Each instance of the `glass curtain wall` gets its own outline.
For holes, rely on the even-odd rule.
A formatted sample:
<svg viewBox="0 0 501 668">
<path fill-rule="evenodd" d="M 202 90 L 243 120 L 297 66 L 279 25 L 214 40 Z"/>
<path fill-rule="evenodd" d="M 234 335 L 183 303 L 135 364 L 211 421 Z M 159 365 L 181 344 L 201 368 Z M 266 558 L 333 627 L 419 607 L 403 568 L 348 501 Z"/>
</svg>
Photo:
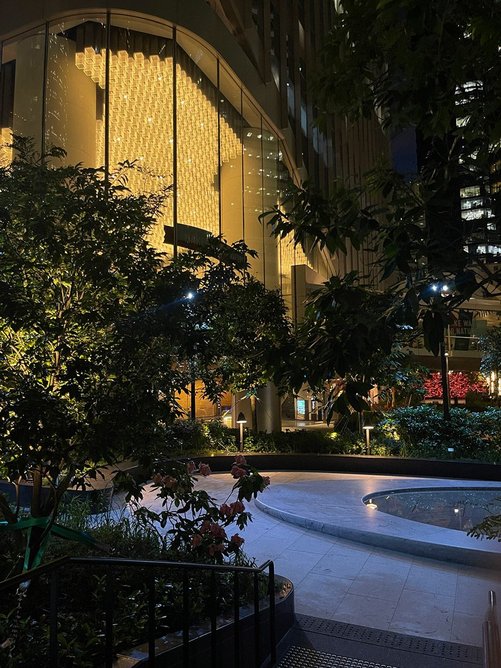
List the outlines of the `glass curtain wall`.
<svg viewBox="0 0 501 668">
<path fill-rule="evenodd" d="M 44 71 L 47 58 L 46 47 L 46 28 L 42 28 L 23 35 L 18 39 L 3 43 L 1 51 L 0 99 L 0 162 L 7 163 L 12 159 L 12 151 L 7 145 L 11 143 L 13 134 L 32 138 L 35 152 L 42 149 L 42 137 L 44 94 Z"/>
<path fill-rule="evenodd" d="M 279 139 L 229 70 L 196 38 L 162 23 L 113 13 L 109 15 L 80 16 L 47 25 L 1 45 L 0 93 L 0 159 L 4 164 L 13 158 L 7 147 L 13 133 L 33 138 L 36 151 L 58 145 L 67 151 L 66 163 L 106 168 L 110 179 L 121 164 L 135 165 L 126 169 L 129 188 L 133 193 L 156 192 L 172 185 L 161 218 L 151 235 L 152 245 L 169 253 L 199 246 L 208 233 L 222 236 L 230 243 L 242 239 L 259 254 L 252 262 L 252 271 L 269 289 L 284 287 L 290 293 L 291 260 L 259 220 L 259 214 L 272 208 L 279 200 L 284 167 Z"/>
<path fill-rule="evenodd" d="M 45 78 L 45 94 L 43 128 L 43 148 L 55 146 L 64 148 L 67 154 L 65 160 L 68 165 L 80 162 L 91 167 L 98 167 L 104 164 L 104 145 L 102 140 L 104 117 L 105 62 L 106 34 L 105 16 L 88 19 L 77 20 L 50 24 L 47 33 L 47 66 Z"/>
<path fill-rule="evenodd" d="M 173 121 L 173 51 L 172 30 L 151 22 L 119 15 L 112 15 L 109 31 L 109 53 L 107 99 L 109 108 L 107 118 L 108 126 L 100 135 L 100 143 L 107 144 L 107 163 L 112 174 L 120 164 L 134 162 L 134 167 L 128 171 L 128 186 L 133 193 L 158 192 L 172 185 L 174 144 Z M 164 245 L 165 227 L 173 228 L 173 199 L 171 193 L 165 198 L 162 215 L 150 233 L 150 241 L 154 246 L 172 254 L 172 244 Z"/>
</svg>

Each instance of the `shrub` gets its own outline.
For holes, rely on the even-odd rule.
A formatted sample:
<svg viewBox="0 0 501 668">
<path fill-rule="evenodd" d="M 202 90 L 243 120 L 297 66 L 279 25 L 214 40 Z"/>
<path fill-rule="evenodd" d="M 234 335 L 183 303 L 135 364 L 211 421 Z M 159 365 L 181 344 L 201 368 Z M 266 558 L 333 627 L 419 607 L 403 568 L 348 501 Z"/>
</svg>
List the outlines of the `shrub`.
<svg viewBox="0 0 501 668">
<path fill-rule="evenodd" d="M 223 424 L 221 420 L 217 419 L 206 423 L 205 426 L 207 437 L 211 448 L 215 450 L 222 450 L 228 452 L 237 452 L 238 430 L 229 428 Z"/>
<path fill-rule="evenodd" d="M 177 453 L 181 453 L 186 450 L 199 451 L 204 451 L 208 446 L 207 434 L 202 423 L 195 420 L 176 420 L 167 428 L 166 443 L 166 450 Z"/>
<path fill-rule="evenodd" d="M 244 441 L 244 451 L 249 452 L 305 453 L 326 454 L 335 454 L 344 452 L 348 444 L 352 440 L 351 435 L 348 439 L 333 431 L 319 430 L 297 430 L 271 433 L 260 432 L 256 434 L 249 434 Z"/>
<path fill-rule="evenodd" d="M 100 545 L 106 545 L 106 555 L 125 557 L 191 562 L 253 564 L 241 551 L 243 540 L 237 533 L 231 534 L 236 527 L 243 529 L 250 518 L 243 503 L 254 497 L 270 483 L 238 454 L 231 470 L 233 485 L 225 503 L 217 505 L 205 491 L 193 489 L 197 476 L 211 474 L 207 464 L 182 463 L 174 460 L 158 463 L 152 486 L 162 506 L 158 512 L 133 504 L 123 515 L 108 513 L 97 516 L 89 515 L 89 504 L 75 499 L 64 508 L 61 518 L 67 526 L 92 535 Z M 69 564 L 60 572 L 58 633 L 61 666 L 88 668 L 104 665 L 103 638 L 105 600 L 108 595 L 104 568 L 89 569 L 77 564 Z M 47 664 L 47 604 L 49 592 L 48 577 L 41 575 L 26 587 L 7 592 L 0 602 L 0 638 L 6 639 L 0 646 L 0 665 L 11 668 L 21 665 L 29 668 Z M 118 567 L 114 572 L 114 638 L 116 650 L 130 649 L 146 641 L 148 630 L 148 573 L 140 568 L 129 570 Z M 182 624 L 180 612 L 183 606 L 183 572 L 174 568 L 156 573 L 156 636 L 179 632 Z M 189 624 L 203 624 L 211 614 L 210 603 L 211 581 L 210 572 L 189 571 Z M 54 539 L 47 557 L 103 555 L 98 544 L 92 547 Z M 217 578 L 216 614 L 226 614 L 231 603 L 234 584 L 232 576 L 222 575 Z M 242 601 L 251 601 L 254 594 L 253 578 L 244 574 L 238 577 Z M 261 596 L 267 583 L 261 577 L 259 584 Z M 229 501 L 234 492 L 237 499 Z"/>
<path fill-rule="evenodd" d="M 424 405 L 420 406 L 396 409 L 390 413 L 378 424 L 374 434 L 377 439 L 384 438 L 390 445 L 393 440 L 395 450 L 400 450 L 401 456 L 439 458 L 478 459 L 485 461 L 498 461 L 501 453 L 501 410 L 492 408 L 482 412 L 473 412 L 463 408 L 451 408 L 451 417 L 449 421 L 444 420 L 442 412 L 434 406 Z"/>
<path fill-rule="evenodd" d="M 238 430 L 226 427 L 221 420 L 217 419 L 209 422 L 203 422 L 196 420 L 184 420 L 180 419 L 173 422 L 167 429 L 166 450 L 170 453 L 175 453 L 179 454 L 184 452 L 203 453 L 214 450 L 235 453 L 237 450 L 238 434 Z M 162 457 L 162 452 L 158 454 Z"/>
</svg>

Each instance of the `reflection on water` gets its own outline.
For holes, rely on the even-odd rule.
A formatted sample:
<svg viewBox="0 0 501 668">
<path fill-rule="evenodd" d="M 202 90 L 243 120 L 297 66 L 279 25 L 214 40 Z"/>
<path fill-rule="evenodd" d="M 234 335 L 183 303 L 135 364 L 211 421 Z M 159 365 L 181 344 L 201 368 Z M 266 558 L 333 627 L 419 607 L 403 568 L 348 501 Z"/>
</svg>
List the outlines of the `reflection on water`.
<svg viewBox="0 0 501 668">
<path fill-rule="evenodd" d="M 501 514 L 501 487 L 497 488 L 467 488 L 416 490 L 389 492 L 383 492 L 367 496 L 362 500 L 369 508 L 414 521 L 467 532 L 482 521 L 487 515 Z"/>
</svg>

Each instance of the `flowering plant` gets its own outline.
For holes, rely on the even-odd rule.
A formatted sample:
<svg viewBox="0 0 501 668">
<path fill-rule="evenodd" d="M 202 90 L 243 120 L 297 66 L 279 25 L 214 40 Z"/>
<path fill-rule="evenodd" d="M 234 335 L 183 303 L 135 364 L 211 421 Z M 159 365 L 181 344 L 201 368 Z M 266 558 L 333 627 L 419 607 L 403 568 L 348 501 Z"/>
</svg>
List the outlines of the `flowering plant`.
<svg viewBox="0 0 501 668">
<path fill-rule="evenodd" d="M 162 536 L 165 548 L 180 551 L 185 559 L 186 554 L 191 554 L 196 561 L 221 562 L 225 559 L 237 558 L 240 554 L 244 539 L 237 533 L 233 533 L 235 525 L 240 531 L 244 529 L 251 517 L 245 508 L 244 501 L 251 501 L 270 484 L 269 478 L 261 476 L 255 468 L 249 465 L 243 455 L 237 455 L 231 467 L 231 475 L 235 481 L 225 501 L 219 505 L 205 490 L 194 488 L 200 476 L 206 477 L 212 473 L 208 464 L 200 462 L 172 460 L 159 463 L 152 480 L 157 499 L 161 501 L 161 510 L 157 511 L 136 504 L 134 508 L 135 515 L 146 524 L 155 527 Z"/>
</svg>

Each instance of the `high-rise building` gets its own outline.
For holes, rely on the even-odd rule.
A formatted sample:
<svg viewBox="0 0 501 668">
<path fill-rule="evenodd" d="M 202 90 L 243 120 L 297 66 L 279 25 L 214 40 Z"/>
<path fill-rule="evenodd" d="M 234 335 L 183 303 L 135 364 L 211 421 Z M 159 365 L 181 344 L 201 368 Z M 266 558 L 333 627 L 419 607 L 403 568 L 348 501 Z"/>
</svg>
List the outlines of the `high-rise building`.
<svg viewBox="0 0 501 668">
<path fill-rule="evenodd" d="M 318 251 L 308 253 L 285 240 L 277 241 L 258 216 L 278 203 L 288 177 L 298 182 L 308 178 L 326 192 L 335 176 L 356 182 L 375 161 L 387 154 L 387 143 L 376 118 L 353 125 L 339 119 L 325 132 L 315 126 L 316 113 L 308 86 L 316 55 L 335 10 L 331 0 L 108 0 L 104 5 L 88 0 L 3 0 L 0 6 L 0 139 L 8 144 L 12 133 L 32 137 L 39 151 L 53 144 L 67 150 L 67 162 L 104 167 L 111 173 L 122 161 L 134 161 L 141 169 L 131 172 L 129 186 L 134 193 L 173 184 L 172 194 L 151 236 L 151 243 L 169 254 L 203 245 L 206 234 L 221 235 L 229 242 L 242 239 L 259 254 L 252 262 L 252 272 L 270 289 L 280 289 L 294 319 L 301 318 L 302 300 L 313 287 L 332 275 L 356 268 L 369 273 L 370 252 L 349 250 L 347 256 L 333 257 Z M 270 430 L 279 427 L 278 401 L 269 387 L 262 394 L 270 409 L 262 412 L 259 427 Z M 9 148 L 0 148 L 0 161 L 11 160 Z"/>
<path fill-rule="evenodd" d="M 500 215 L 501 193 L 500 163 L 496 156 L 499 150 L 497 146 L 481 146 L 489 157 L 481 161 L 475 160 L 480 147 L 478 140 L 472 144 L 465 132 L 456 165 L 458 176 L 451 180 L 445 193 L 441 192 L 438 198 L 438 206 L 429 207 L 426 220 L 430 236 L 438 241 L 437 265 L 438 271 L 442 268 L 454 275 L 463 265 L 455 265 L 460 258 L 464 263 L 474 258 L 480 260 L 477 269 L 479 279 L 499 271 L 501 264 L 501 219 Z M 445 332 L 445 342 L 451 372 L 478 371 L 481 358 L 479 340 L 489 328 L 501 326 L 501 302 L 495 282 L 483 290 L 478 290 L 472 297 L 453 313 L 453 317 Z M 455 105 L 458 113 L 453 121 L 457 129 L 467 128 L 469 120 L 468 105 L 476 103 L 480 109 L 482 98 L 486 93 L 483 81 L 468 81 L 456 90 Z M 417 168 L 426 171 L 428 159 L 434 165 L 440 150 L 435 144 L 435 137 L 424 138 L 417 132 L 416 143 Z M 437 368 L 441 362 L 425 349 L 423 339 L 415 341 L 416 350 L 424 364 L 432 368 Z M 489 382 L 491 395 L 501 395 L 501 383 L 493 374 Z M 458 139 L 450 132 L 450 145 Z M 439 282 L 431 288 L 440 290 Z M 451 252 L 452 262 L 448 258 L 447 249 Z"/>
</svg>

